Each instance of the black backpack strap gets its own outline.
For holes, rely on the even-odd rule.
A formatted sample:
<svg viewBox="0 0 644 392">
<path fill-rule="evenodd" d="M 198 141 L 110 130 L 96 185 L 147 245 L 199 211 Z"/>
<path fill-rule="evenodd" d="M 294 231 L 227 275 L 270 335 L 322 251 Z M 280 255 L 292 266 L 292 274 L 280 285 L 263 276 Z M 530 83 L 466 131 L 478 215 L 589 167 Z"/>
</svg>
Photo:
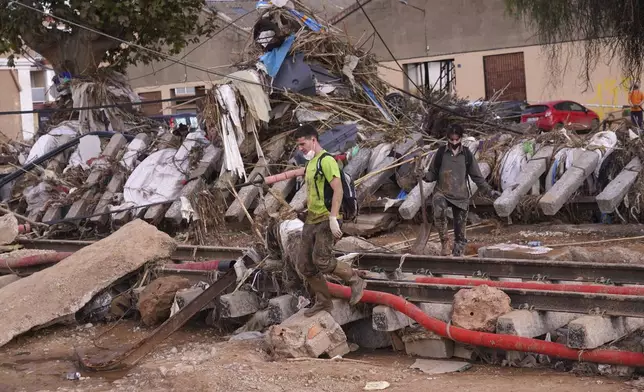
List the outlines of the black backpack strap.
<svg viewBox="0 0 644 392">
<path fill-rule="evenodd" d="M 326 177 L 323 172 L 321 164 L 322 159 L 326 158 L 327 156 L 329 157 L 333 157 L 328 152 L 324 152 L 319 158 L 316 163 L 316 172 L 315 176 L 316 180 L 320 175 L 326 182 Z M 318 198 L 320 197 L 319 190 L 316 185 L 316 190 Z"/>
</svg>

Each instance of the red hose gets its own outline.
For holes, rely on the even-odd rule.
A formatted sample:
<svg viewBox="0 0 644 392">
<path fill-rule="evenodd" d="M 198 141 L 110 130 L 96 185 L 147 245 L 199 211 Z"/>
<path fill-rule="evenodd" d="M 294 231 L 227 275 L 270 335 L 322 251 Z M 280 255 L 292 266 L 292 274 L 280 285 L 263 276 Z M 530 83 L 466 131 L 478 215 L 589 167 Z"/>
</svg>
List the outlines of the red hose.
<svg viewBox="0 0 644 392">
<path fill-rule="evenodd" d="M 587 293 L 594 293 L 622 295 L 644 296 L 644 286 L 636 287 L 613 286 L 584 284 L 579 285 L 571 284 L 557 284 L 526 282 L 507 282 L 478 279 L 458 278 L 419 277 L 415 279 L 416 283 L 450 285 L 461 285 L 472 286 L 487 285 L 491 287 L 548 291 L 561 291 Z"/>
<path fill-rule="evenodd" d="M 18 258 L 10 258 L 0 259 L 0 269 L 18 269 L 53 264 L 57 263 L 74 253 L 70 252 L 55 252 L 53 253 L 40 254 Z"/>
<path fill-rule="evenodd" d="M 361 302 L 384 305 L 392 308 L 408 316 L 413 319 L 426 329 L 439 335 L 461 343 L 504 350 L 536 353 L 564 359 L 637 367 L 644 367 L 644 354 L 634 352 L 598 349 L 592 350 L 575 350 L 561 344 L 541 340 L 510 335 L 487 333 L 468 330 L 448 325 L 423 313 L 418 307 L 400 297 L 387 293 L 365 290 Z M 329 290 L 334 297 L 349 299 L 351 295 L 351 291 L 349 287 L 336 284 L 328 283 Z"/>
<path fill-rule="evenodd" d="M 174 270 L 191 270 L 206 271 L 210 271 L 217 270 L 219 266 L 220 260 L 210 260 L 212 261 L 196 262 L 179 264 L 169 265 L 164 266 L 165 269 Z"/>
</svg>

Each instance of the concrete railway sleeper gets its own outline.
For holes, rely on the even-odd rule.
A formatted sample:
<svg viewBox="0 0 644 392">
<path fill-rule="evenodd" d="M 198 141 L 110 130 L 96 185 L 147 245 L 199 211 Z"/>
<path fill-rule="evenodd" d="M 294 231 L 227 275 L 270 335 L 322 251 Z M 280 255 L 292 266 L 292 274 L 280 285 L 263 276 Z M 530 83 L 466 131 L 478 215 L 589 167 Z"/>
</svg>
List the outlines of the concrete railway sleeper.
<svg viewBox="0 0 644 392">
<path fill-rule="evenodd" d="M 644 367 L 644 353 L 602 349 L 586 350 L 573 349 L 561 344 L 525 337 L 479 332 L 456 327 L 429 316 L 415 305 L 401 297 L 388 293 L 366 290 L 361 302 L 388 306 L 414 320 L 424 328 L 441 336 L 462 343 L 482 347 L 512 351 L 541 354 L 557 358 L 605 364 L 621 365 L 633 367 Z M 331 294 L 335 297 L 349 299 L 351 294 L 349 287 L 336 284 L 328 283 Z"/>
<path fill-rule="evenodd" d="M 614 316 L 644 317 L 644 296 L 616 295 L 593 293 L 568 292 L 537 290 L 529 290 L 510 288 L 501 289 L 510 297 L 514 307 L 526 307 L 533 310 L 563 312 L 586 314 L 598 314 Z M 459 290 L 471 288 L 471 285 L 445 285 L 417 283 L 413 282 L 367 279 L 367 287 L 376 291 L 400 296 L 412 302 L 429 302 L 451 304 L 455 295 Z"/>
</svg>

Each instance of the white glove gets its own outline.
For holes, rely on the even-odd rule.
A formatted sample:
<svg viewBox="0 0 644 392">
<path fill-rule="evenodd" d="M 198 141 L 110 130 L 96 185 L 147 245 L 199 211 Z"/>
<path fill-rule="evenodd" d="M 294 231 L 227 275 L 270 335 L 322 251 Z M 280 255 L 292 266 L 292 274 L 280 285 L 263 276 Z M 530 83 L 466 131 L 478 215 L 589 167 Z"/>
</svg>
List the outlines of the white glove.
<svg viewBox="0 0 644 392">
<path fill-rule="evenodd" d="M 336 216 L 330 216 L 329 219 L 330 228 L 332 233 L 336 239 L 340 239 L 341 238 L 343 233 L 342 232 L 340 228 L 339 223 Z"/>
</svg>

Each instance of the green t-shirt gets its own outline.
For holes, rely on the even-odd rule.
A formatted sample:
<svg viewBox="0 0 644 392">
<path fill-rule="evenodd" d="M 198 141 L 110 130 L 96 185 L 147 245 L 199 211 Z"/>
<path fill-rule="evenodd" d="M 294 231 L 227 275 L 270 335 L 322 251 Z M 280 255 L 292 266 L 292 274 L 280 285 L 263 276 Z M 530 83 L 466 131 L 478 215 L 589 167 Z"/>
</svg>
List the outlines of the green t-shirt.
<svg viewBox="0 0 644 392">
<path fill-rule="evenodd" d="M 327 208 L 324 202 L 324 178 L 321 176 L 315 177 L 317 169 L 317 163 L 320 158 L 326 151 L 322 150 L 312 159 L 308 163 L 306 167 L 305 177 L 305 181 L 307 188 L 307 207 L 308 211 L 306 224 L 314 224 L 322 222 L 328 219 L 330 212 Z M 340 172 L 338 164 L 333 157 L 328 156 L 321 160 L 321 168 L 325 178 L 330 183 L 335 177 L 340 178 Z"/>
</svg>

